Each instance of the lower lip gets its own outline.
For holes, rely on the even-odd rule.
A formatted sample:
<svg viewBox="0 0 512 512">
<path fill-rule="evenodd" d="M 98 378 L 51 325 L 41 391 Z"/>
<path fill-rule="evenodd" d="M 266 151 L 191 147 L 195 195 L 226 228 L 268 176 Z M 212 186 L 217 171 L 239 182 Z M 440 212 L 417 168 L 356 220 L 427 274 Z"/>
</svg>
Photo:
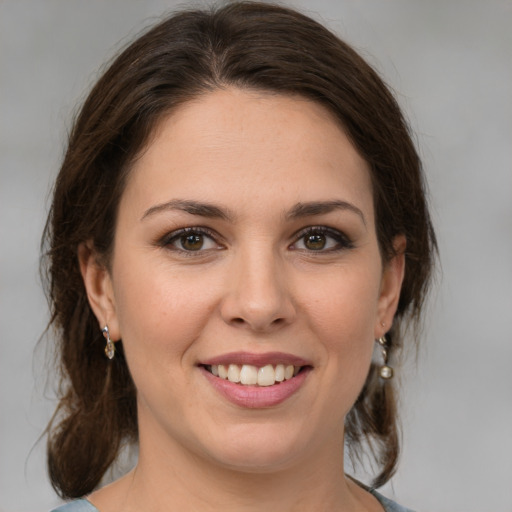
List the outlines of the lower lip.
<svg viewBox="0 0 512 512">
<path fill-rule="evenodd" d="M 285 401 L 297 392 L 303 385 L 311 368 L 305 368 L 293 378 L 271 386 L 248 386 L 230 382 L 230 381 L 215 376 L 204 368 L 200 367 L 203 373 L 213 387 L 230 402 L 238 406 L 248 408 L 267 408 L 275 406 Z"/>
</svg>

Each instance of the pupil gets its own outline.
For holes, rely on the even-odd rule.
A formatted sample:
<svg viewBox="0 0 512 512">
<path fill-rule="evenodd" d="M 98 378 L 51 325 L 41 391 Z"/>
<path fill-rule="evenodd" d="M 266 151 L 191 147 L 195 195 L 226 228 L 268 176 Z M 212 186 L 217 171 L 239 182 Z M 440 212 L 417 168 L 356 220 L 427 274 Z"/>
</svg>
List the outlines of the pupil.
<svg viewBox="0 0 512 512">
<path fill-rule="evenodd" d="M 201 249 L 203 245 L 203 239 L 202 235 L 191 234 L 185 236 L 181 238 L 182 245 L 185 249 L 195 251 Z"/>
<path fill-rule="evenodd" d="M 305 245 L 308 249 L 315 250 L 319 250 L 324 248 L 326 243 L 325 236 L 321 234 L 311 234 L 306 236 L 305 241 Z"/>
</svg>

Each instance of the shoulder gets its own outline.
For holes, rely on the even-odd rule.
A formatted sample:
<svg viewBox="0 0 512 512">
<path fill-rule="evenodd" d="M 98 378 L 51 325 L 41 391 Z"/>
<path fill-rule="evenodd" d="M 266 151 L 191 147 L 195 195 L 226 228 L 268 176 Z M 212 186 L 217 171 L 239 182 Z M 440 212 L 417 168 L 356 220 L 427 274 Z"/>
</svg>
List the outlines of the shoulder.
<svg viewBox="0 0 512 512">
<path fill-rule="evenodd" d="M 84 499 L 79 499 L 81 500 L 76 500 L 65 504 L 49 512 L 99 512 L 90 502 Z"/>
<path fill-rule="evenodd" d="M 51 512 L 99 512 L 89 501 L 83 499 L 79 500 L 73 501 L 52 510 Z M 371 494 L 374 495 L 384 508 L 385 512 L 414 512 L 383 496 L 375 490 L 370 490 Z"/>
<path fill-rule="evenodd" d="M 380 502 L 386 512 L 413 512 L 413 511 L 400 505 L 393 501 L 385 497 L 376 491 L 372 489 L 368 491 Z"/>
</svg>

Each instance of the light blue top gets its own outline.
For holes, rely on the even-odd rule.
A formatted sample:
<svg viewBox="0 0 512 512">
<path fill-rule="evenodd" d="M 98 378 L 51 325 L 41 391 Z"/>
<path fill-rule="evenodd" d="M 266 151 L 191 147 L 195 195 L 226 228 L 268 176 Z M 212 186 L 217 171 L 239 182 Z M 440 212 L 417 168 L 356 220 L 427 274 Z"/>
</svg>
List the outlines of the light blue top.
<svg viewBox="0 0 512 512">
<path fill-rule="evenodd" d="M 72 501 L 53 510 L 50 512 L 99 512 L 97 508 L 93 506 L 90 502 L 84 499 L 79 499 L 81 500 Z M 409 509 L 405 508 L 391 500 L 386 498 L 374 490 L 369 490 L 381 504 L 386 512 L 413 512 Z"/>
<path fill-rule="evenodd" d="M 52 510 L 51 512 L 99 512 L 97 508 L 93 506 L 90 502 L 85 499 L 80 499 L 65 504 L 57 508 Z"/>
</svg>

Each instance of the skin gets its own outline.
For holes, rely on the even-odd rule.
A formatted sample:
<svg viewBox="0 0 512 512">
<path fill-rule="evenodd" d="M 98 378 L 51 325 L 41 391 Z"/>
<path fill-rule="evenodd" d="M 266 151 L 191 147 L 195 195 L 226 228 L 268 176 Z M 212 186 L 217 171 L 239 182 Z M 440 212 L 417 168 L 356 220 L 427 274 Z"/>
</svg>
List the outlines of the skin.
<svg viewBox="0 0 512 512">
<path fill-rule="evenodd" d="M 376 340 L 390 327 L 398 301 L 403 274 L 405 241 L 399 236 L 394 243 L 399 255 L 383 265 L 376 237 L 371 181 L 368 167 L 330 114 L 320 105 L 301 98 L 228 88 L 210 93 L 181 107 L 160 123 L 150 143 L 133 168 L 121 200 L 110 272 L 100 265 L 90 243 L 80 248 L 80 263 L 89 298 L 101 328 L 107 323 L 113 340 L 122 340 L 137 391 L 140 439 L 139 460 L 135 469 L 118 481 L 94 493 L 89 499 L 103 512 L 142 510 L 256 511 L 273 509 L 331 511 L 382 510 L 376 499 L 343 476 L 343 421 L 364 384 Z M 231 404 L 208 383 L 198 363 L 235 350 L 260 354 L 276 350 L 304 358 L 313 366 L 300 389 L 283 403 L 269 408 L 249 409 Z M 203 211 L 187 212 L 168 201 L 191 201 L 215 205 L 225 216 L 209 216 Z M 308 211 L 297 214 L 297 205 L 340 201 L 346 205 L 319 213 Z M 202 247 L 192 252 L 177 231 L 194 227 Z M 318 229 L 319 225 L 331 229 L 327 234 Z"/>
</svg>

